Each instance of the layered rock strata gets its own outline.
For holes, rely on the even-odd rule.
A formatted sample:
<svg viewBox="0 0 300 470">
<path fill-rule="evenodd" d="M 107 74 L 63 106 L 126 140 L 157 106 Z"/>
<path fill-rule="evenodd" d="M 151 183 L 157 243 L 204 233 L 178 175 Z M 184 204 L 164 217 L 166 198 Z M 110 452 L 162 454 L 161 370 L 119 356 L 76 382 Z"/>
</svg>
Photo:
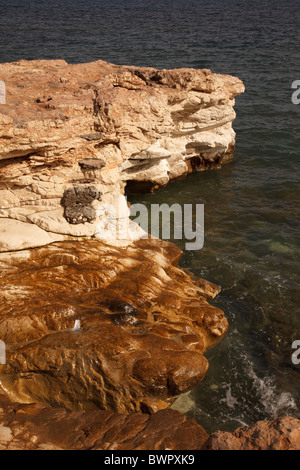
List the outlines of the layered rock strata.
<svg viewBox="0 0 300 470">
<path fill-rule="evenodd" d="M 143 415 L 135 413 L 128 415 L 124 415 L 100 410 L 81 412 L 71 412 L 61 408 L 49 408 L 42 405 L 34 404 L 24 405 L 10 402 L 6 397 L 0 395 L 0 450 L 113 450 L 183 450 L 200 448 L 209 437 L 200 425 L 177 412 L 170 410 L 163 410 L 151 415 Z"/>
<path fill-rule="evenodd" d="M 128 211 L 124 195 L 125 186 L 130 190 L 147 190 L 166 185 L 170 179 L 182 177 L 190 171 L 217 168 L 232 156 L 235 140 L 232 122 L 235 117 L 234 96 L 244 91 L 243 82 L 231 76 L 214 74 L 207 70 L 179 69 L 171 70 L 118 66 L 99 61 L 87 64 L 71 65 L 62 60 L 54 61 L 22 61 L 0 65 L 0 77 L 6 85 L 6 104 L 0 104 L 0 252 L 40 246 L 72 237 L 95 236 L 105 240 L 116 237 L 111 235 L 117 222 L 125 224 L 126 240 L 135 240 L 143 235 L 128 219 Z M 85 205 L 81 203 L 76 206 L 64 206 L 65 194 L 82 190 L 89 191 L 91 186 L 102 196 Z"/>
<path fill-rule="evenodd" d="M 182 253 L 173 245 L 152 239 L 130 220 L 125 191 L 153 190 L 192 171 L 216 168 L 232 157 L 236 135 L 232 129 L 234 97 L 245 89 L 239 79 L 202 70 L 179 69 L 171 71 L 117 66 L 100 61 L 89 64 L 69 65 L 63 61 L 20 61 L 0 66 L 0 77 L 5 84 L 5 101 L 0 103 L 0 336 L 5 345 L 6 364 L 0 365 L 0 386 L 8 398 L 29 405 L 12 412 L 19 415 L 44 412 L 44 405 L 29 406 L 33 402 L 79 410 L 98 410 L 97 420 L 103 419 L 110 427 L 114 416 L 106 413 L 153 413 L 170 405 L 181 394 L 204 378 L 208 365 L 203 353 L 223 338 L 228 326 L 223 312 L 207 303 L 219 292 L 218 286 L 193 277 L 175 266 Z M 11 429 L 7 420 L 0 434 L 4 447 L 20 445 L 18 429 Z M 122 425 L 152 427 L 157 420 L 136 414 L 131 423 L 130 417 L 121 419 Z M 179 448 L 178 439 L 156 441 L 149 435 L 156 448 Z M 33 436 L 28 445 L 37 448 L 43 443 L 57 445 Z M 81 447 L 109 448 L 110 444 L 98 441 Z M 132 448 L 146 448 L 140 439 L 129 443 Z M 202 430 L 193 445 L 202 446 L 205 434 Z M 194 429 L 185 419 L 176 414 L 179 424 Z M 77 418 L 85 420 L 84 415 L 73 415 L 68 422 L 74 424 Z M 166 422 L 175 415 L 170 411 L 165 413 Z M 170 437 L 179 432 L 176 427 L 170 429 Z M 64 443 L 65 448 L 74 444 Z"/>
</svg>

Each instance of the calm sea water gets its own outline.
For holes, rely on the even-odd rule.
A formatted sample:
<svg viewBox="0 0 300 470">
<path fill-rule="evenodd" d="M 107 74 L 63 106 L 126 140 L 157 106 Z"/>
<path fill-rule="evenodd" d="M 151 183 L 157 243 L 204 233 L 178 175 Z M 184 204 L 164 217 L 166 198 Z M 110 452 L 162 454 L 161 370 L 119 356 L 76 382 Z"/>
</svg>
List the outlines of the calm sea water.
<svg viewBox="0 0 300 470">
<path fill-rule="evenodd" d="M 72 63 L 101 59 L 115 63 L 165 68 L 184 67 L 209 68 L 215 72 L 238 75 L 246 84 L 246 93 L 237 98 L 235 129 L 237 133 L 236 159 L 219 170 L 191 175 L 185 181 L 174 183 L 153 195 L 138 197 L 146 203 L 159 202 L 205 203 L 205 247 L 199 252 L 185 252 L 180 265 L 222 286 L 222 292 L 213 302 L 223 309 L 230 323 L 230 329 L 224 340 L 208 354 L 210 369 L 204 381 L 178 401 L 175 406 L 197 420 L 209 431 L 218 429 L 231 430 L 242 424 L 250 424 L 257 420 L 285 414 L 296 416 L 300 415 L 300 367 L 291 363 L 291 343 L 300 337 L 300 262 L 299 243 L 300 221 L 300 107 L 291 103 L 291 83 L 300 79 L 300 17 L 297 2 L 288 0 L 142 0 L 138 1 L 66 0 L 0 0 L 0 62 L 22 59 L 48 59 L 63 58 Z"/>
</svg>

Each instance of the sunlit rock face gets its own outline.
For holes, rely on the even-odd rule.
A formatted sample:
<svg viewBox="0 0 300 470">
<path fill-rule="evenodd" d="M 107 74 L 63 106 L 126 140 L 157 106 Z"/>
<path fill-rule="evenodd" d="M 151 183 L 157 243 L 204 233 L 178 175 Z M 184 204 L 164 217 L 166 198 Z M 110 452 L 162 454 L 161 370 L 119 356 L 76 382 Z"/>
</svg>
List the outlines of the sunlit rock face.
<svg viewBox="0 0 300 470">
<path fill-rule="evenodd" d="M 167 407 L 177 396 L 202 380 L 209 366 L 203 352 L 221 340 L 227 329 L 227 322 L 222 311 L 207 302 L 219 292 L 219 287 L 200 279 L 193 279 L 176 265 L 181 255 L 180 250 L 172 244 L 156 240 L 141 240 L 126 248 L 111 247 L 96 240 L 77 242 L 63 242 L 32 250 L 0 255 L 1 276 L 0 311 L 0 337 L 6 344 L 6 365 L 0 366 L 0 386 L 13 400 L 25 403 L 39 402 L 75 409 L 88 409 L 97 408 L 122 412 L 151 412 Z M 73 329 L 76 319 L 81 327 Z"/>
<path fill-rule="evenodd" d="M 121 450 L 185 450 L 200 449 L 209 436 L 202 427 L 193 420 L 173 410 L 162 410 L 152 415 L 133 413 L 127 415 L 98 410 L 73 412 L 60 408 L 52 408 L 39 404 L 20 404 L 11 401 L 0 393 L 0 450 Z"/>
<path fill-rule="evenodd" d="M 0 450 L 152 450 L 256 450 L 300 450 L 300 420 L 292 417 L 284 417 L 268 421 L 260 421 L 248 427 L 239 428 L 232 433 L 216 432 L 209 436 L 202 427 L 193 420 L 171 409 L 159 411 L 151 415 L 136 413 L 125 415 L 103 410 L 79 411 L 70 411 L 63 408 L 51 408 L 41 404 L 21 404 L 14 402 L 0 393 Z"/>
<path fill-rule="evenodd" d="M 0 336 L 6 347 L 6 364 L 0 366 L 0 387 L 11 399 L 24 403 L 36 402 L 73 409 L 93 409 L 112 410 L 119 413 L 138 412 L 154 412 L 170 405 L 179 394 L 188 390 L 203 379 L 208 367 L 204 352 L 222 339 L 227 329 L 227 322 L 222 311 L 207 302 L 219 292 L 218 286 L 192 277 L 175 266 L 182 253 L 174 245 L 147 238 L 148 234 L 130 222 L 125 191 L 153 190 L 194 170 L 215 169 L 232 156 L 236 137 L 232 129 L 234 97 L 245 90 L 242 81 L 230 76 L 213 74 L 207 70 L 182 69 L 166 71 L 144 68 L 117 66 L 100 61 L 88 64 L 71 65 L 60 61 L 23 61 L 0 65 L 1 78 L 5 84 L 6 100 L 0 106 Z"/>
<path fill-rule="evenodd" d="M 250 426 L 246 426 L 238 428 L 232 433 L 219 431 L 212 434 L 203 446 L 203 450 L 291 450 L 300 450 L 300 419 L 289 417 L 282 417 L 267 421 L 259 421 Z"/>
<path fill-rule="evenodd" d="M 101 61 L 87 64 L 71 65 L 62 60 L 52 61 L 22 61 L 0 65 L 0 74 L 6 89 L 6 102 L 0 105 L 0 252 L 42 246 L 48 243 L 78 237 L 96 236 L 107 241 L 114 222 L 127 218 L 129 214 L 108 214 L 107 204 L 117 208 L 126 186 L 129 191 L 148 191 L 166 185 L 170 179 L 182 177 L 191 171 L 216 168 L 232 157 L 235 143 L 235 135 L 232 129 L 234 97 L 243 92 L 244 86 L 238 78 L 212 73 L 208 70 L 181 69 L 171 70 L 118 66 Z M 86 204 L 81 203 L 76 206 L 64 206 L 66 192 L 81 189 L 88 192 L 91 186 L 102 196 Z M 15 228 L 11 221 L 17 221 Z M 131 239 L 139 238 L 134 234 Z M 99 226 L 105 234 L 99 232 Z"/>
</svg>

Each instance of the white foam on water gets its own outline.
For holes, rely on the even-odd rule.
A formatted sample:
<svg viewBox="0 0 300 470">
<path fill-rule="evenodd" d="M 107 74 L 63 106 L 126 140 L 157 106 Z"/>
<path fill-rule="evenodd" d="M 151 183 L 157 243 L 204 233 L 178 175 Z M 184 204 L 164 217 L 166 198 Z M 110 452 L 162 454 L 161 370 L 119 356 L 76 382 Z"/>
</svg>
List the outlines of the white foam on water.
<svg viewBox="0 0 300 470">
<path fill-rule="evenodd" d="M 255 371 L 253 363 L 245 356 L 243 357 L 247 363 L 246 372 L 249 378 L 253 380 L 253 386 L 260 400 L 256 407 L 257 411 L 262 411 L 266 414 L 268 418 L 274 418 L 279 416 L 283 412 L 286 414 L 290 413 L 294 414 L 299 412 L 295 401 L 292 395 L 288 392 L 284 392 L 280 393 L 277 389 L 274 377 L 266 375 L 262 378 L 259 377 Z"/>
</svg>

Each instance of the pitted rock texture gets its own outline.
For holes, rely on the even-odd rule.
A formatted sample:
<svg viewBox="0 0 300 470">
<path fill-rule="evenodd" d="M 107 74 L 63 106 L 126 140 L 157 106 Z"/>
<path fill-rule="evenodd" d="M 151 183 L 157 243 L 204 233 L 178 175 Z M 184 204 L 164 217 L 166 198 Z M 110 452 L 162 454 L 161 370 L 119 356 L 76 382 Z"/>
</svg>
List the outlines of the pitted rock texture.
<svg viewBox="0 0 300 470">
<path fill-rule="evenodd" d="M 96 210 L 91 206 L 84 206 L 78 205 L 74 207 L 73 206 L 69 207 L 69 206 L 65 207 L 64 216 L 69 223 L 74 224 L 79 224 L 87 222 L 92 222 L 96 217 Z"/>
<path fill-rule="evenodd" d="M 65 209 L 64 212 L 64 216 L 67 221 L 72 224 L 79 224 L 87 222 L 92 222 L 96 217 L 96 209 L 91 205 L 95 201 L 100 200 L 101 194 L 96 187 L 89 185 L 91 186 L 76 186 L 69 189 L 65 191 L 64 196 L 61 202 Z"/>
<path fill-rule="evenodd" d="M 131 450 L 191 450 L 201 448 L 208 436 L 202 427 L 194 421 L 175 411 L 169 410 L 163 410 L 151 415 L 134 414 L 126 415 L 97 410 L 85 412 L 71 412 L 61 408 L 51 408 L 37 404 L 24 405 L 11 402 L 5 396 L 0 394 L 0 450 Z"/>
<path fill-rule="evenodd" d="M 220 432 L 213 433 L 206 442 L 203 447 L 204 450 L 300 450 L 300 419 L 289 417 L 283 417 L 268 421 L 260 421 L 251 426 L 239 428 L 232 433 Z"/>
<path fill-rule="evenodd" d="M 190 171 L 216 168 L 232 157 L 235 143 L 235 134 L 232 128 L 234 117 L 234 97 L 245 90 L 239 78 L 212 73 L 208 70 L 179 69 L 171 70 L 118 66 L 99 61 L 87 64 L 70 65 L 62 60 L 52 61 L 20 61 L 0 65 L 0 75 L 6 86 L 6 104 L 0 104 L 0 251 L 16 250 L 16 243 L 10 244 L 10 238 L 16 240 L 13 229 L 4 231 L 10 220 L 18 220 L 21 233 L 31 231 L 33 225 L 39 228 L 30 241 L 20 239 L 20 249 L 41 246 L 52 240 L 96 236 L 105 239 L 96 228 L 105 220 L 105 204 L 116 206 L 127 185 L 128 191 L 152 190 L 167 184 L 169 180 L 184 176 Z M 100 202 L 94 204 L 95 213 L 89 210 L 81 218 L 78 210 L 66 215 L 60 202 L 66 190 L 83 184 L 93 185 L 103 194 Z M 124 218 L 123 214 L 114 216 L 118 220 Z"/>
<path fill-rule="evenodd" d="M 25 403 L 37 402 L 74 409 L 91 409 L 96 408 L 120 412 L 152 412 L 166 407 L 174 401 L 179 394 L 188 390 L 202 380 L 208 367 L 204 352 L 219 342 L 226 332 L 228 324 L 222 311 L 208 303 L 221 289 L 202 279 L 192 279 L 188 274 L 175 266 L 182 252 L 172 244 L 156 240 L 141 240 L 126 249 L 108 246 L 94 239 L 77 242 L 63 242 L 32 250 L 0 255 L 0 337 L 6 344 L 7 364 L 0 366 L 0 385 L 15 400 Z M 76 319 L 81 321 L 80 331 L 72 331 Z"/>
<path fill-rule="evenodd" d="M 91 159 L 85 159 L 79 162 L 79 166 L 84 170 L 100 169 L 106 166 L 106 164 L 103 160 L 90 158 Z"/>
<path fill-rule="evenodd" d="M 64 207 L 80 205 L 84 206 L 91 204 L 95 200 L 100 200 L 101 194 L 96 187 L 92 186 L 76 186 L 78 187 L 73 187 L 67 190 L 66 191 L 62 200 L 62 204 Z"/>
</svg>

